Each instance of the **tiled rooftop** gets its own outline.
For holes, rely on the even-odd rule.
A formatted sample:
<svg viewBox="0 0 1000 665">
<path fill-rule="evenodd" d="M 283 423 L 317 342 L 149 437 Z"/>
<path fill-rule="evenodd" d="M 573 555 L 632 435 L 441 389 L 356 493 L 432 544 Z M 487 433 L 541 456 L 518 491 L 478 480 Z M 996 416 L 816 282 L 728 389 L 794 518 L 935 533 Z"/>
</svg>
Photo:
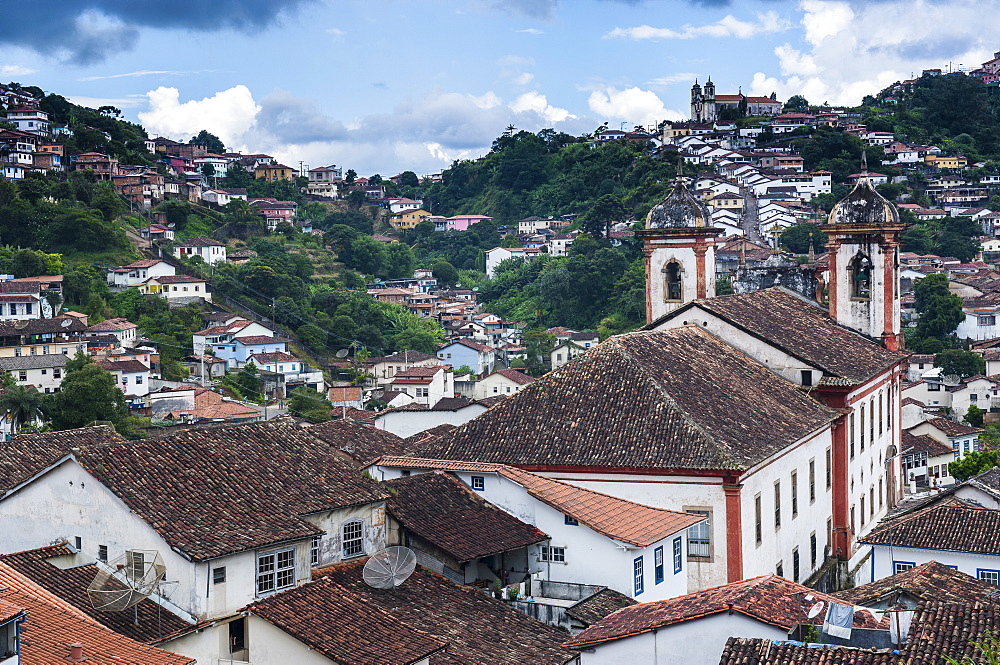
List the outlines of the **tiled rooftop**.
<svg viewBox="0 0 1000 665">
<path fill-rule="evenodd" d="M 386 482 L 392 496 L 388 502 L 388 509 L 407 531 L 439 548 L 460 562 L 470 561 L 481 557 L 510 551 L 548 540 L 548 536 L 537 528 L 524 522 L 481 498 L 453 476 L 438 471 L 399 478 Z"/>
<path fill-rule="evenodd" d="M 593 625 L 611 613 L 619 609 L 637 604 L 637 601 L 613 589 L 604 588 L 591 596 L 582 600 L 565 610 L 567 615 L 587 626 Z"/>
<path fill-rule="evenodd" d="M 904 594 L 917 601 L 960 602 L 995 602 L 1000 594 L 996 586 L 980 580 L 935 561 L 932 561 L 902 572 L 849 589 L 830 594 L 842 601 L 856 605 L 865 605 L 877 602 L 882 599 L 891 599 L 900 594 Z"/>
<path fill-rule="evenodd" d="M 405 440 L 390 432 L 350 419 L 338 419 L 310 426 L 307 430 L 310 434 L 350 457 L 361 466 L 366 466 L 383 455 L 403 455 L 408 447 Z M 335 407 L 334 412 L 339 413 L 343 410 Z"/>
<path fill-rule="evenodd" d="M 858 542 L 928 549 L 937 549 L 995 555 L 1000 555 L 1000 511 L 968 504 L 952 496 L 941 501 L 894 519 L 884 521 Z"/>
</svg>

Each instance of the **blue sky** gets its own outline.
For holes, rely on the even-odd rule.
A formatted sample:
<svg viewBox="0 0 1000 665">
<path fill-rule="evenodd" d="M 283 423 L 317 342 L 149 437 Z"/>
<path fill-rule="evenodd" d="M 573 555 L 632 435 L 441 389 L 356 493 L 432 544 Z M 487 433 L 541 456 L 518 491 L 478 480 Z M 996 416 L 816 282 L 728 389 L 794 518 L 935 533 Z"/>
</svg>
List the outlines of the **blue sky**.
<svg viewBox="0 0 1000 665">
<path fill-rule="evenodd" d="M 803 94 L 811 101 L 849 104 L 923 68 L 976 65 L 1000 49 L 998 1 L 925 0 L 864 2 L 849 0 L 690 0 L 274 0 L 73 0 L 0 1 L 0 14 L 9 27 L 0 38 L 0 79 L 36 85 L 89 106 L 111 103 L 155 134 L 184 140 L 203 128 L 220 135 L 229 147 L 246 152 L 267 152 L 292 165 L 340 165 L 362 173 L 437 172 L 455 159 L 479 157 L 508 124 L 533 131 L 549 126 L 573 134 L 589 132 L 602 122 L 628 127 L 686 116 L 691 81 L 711 75 L 720 93 Z"/>
</svg>

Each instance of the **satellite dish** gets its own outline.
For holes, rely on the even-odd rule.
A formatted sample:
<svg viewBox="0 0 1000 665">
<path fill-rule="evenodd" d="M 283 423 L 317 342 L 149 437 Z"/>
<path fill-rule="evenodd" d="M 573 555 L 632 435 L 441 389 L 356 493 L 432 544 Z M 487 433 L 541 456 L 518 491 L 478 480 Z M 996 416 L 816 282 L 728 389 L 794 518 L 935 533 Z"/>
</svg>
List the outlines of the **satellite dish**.
<svg viewBox="0 0 1000 665">
<path fill-rule="evenodd" d="M 72 319 L 66 319 L 61 322 L 61 326 L 65 328 L 65 327 L 69 327 L 72 323 Z"/>
<path fill-rule="evenodd" d="M 373 555 L 365 565 L 363 571 L 363 579 L 369 586 L 381 589 L 392 589 L 402 584 L 413 572 L 416 566 L 416 555 L 410 548 L 399 546 L 386 548 Z"/>
<path fill-rule="evenodd" d="M 338 358 L 343 358 L 347 356 L 349 352 L 349 350 L 345 348 L 346 349 L 341 349 L 336 352 L 335 355 Z"/>
<path fill-rule="evenodd" d="M 961 380 L 960 376 L 955 374 L 943 376 L 943 381 L 944 385 L 949 386 L 957 386 L 961 384 Z"/>
<path fill-rule="evenodd" d="M 127 550 L 122 556 L 101 567 L 87 590 L 92 606 L 99 611 L 122 611 L 135 605 L 155 591 L 165 575 L 165 565 L 157 550 Z"/>
<path fill-rule="evenodd" d="M 823 610 L 825 605 L 823 601 L 817 601 L 809 610 L 807 614 L 808 618 L 812 619 L 819 615 Z"/>
</svg>

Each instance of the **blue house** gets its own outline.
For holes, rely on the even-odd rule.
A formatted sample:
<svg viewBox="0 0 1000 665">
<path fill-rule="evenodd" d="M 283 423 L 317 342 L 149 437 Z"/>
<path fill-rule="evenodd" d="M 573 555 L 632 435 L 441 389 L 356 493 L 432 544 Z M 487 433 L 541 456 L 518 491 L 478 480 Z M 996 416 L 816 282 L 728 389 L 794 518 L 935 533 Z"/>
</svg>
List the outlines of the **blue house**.
<svg viewBox="0 0 1000 665">
<path fill-rule="evenodd" d="M 223 346 L 215 346 L 214 349 L 217 357 L 226 361 L 227 369 L 242 368 L 251 357 L 256 354 L 273 353 L 287 353 L 287 338 L 264 336 L 247 336 L 233 339 L 230 344 Z"/>
<path fill-rule="evenodd" d="M 492 347 L 465 339 L 460 339 L 439 348 L 436 355 L 442 362 L 455 368 L 467 366 L 473 370 L 477 376 L 481 376 L 492 373 L 495 362 L 495 351 Z"/>
</svg>

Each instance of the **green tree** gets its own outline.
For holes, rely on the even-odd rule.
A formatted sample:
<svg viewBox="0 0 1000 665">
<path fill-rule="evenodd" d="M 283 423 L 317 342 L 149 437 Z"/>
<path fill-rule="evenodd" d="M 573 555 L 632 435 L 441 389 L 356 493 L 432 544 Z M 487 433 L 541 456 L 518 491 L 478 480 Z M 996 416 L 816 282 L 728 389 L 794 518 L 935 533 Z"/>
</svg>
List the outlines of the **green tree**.
<svg viewBox="0 0 1000 665">
<path fill-rule="evenodd" d="M 977 427 L 982 428 L 984 424 L 984 417 L 985 411 L 977 406 L 975 405 L 970 405 L 965 416 L 963 417 L 964 422 L 973 427 Z"/>
<path fill-rule="evenodd" d="M 255 362 L 251 360 L 244 364 L 244 366 L 232 380 L 233 385 L 246 399 L 260 399 L 263 387 L 263 383 L 259 376 L 259 373 Z"/>
<path fill-rule="evenodd" d="M 10 423 L 12 434 L 16 435 L 23 424 L 31 424 L 44 417 L 46 409 L 44 398 L 34 387 L 24 386 L 16 385 L 5 386 L 4 390 L 0 395 L 0 411 Z"/>
<path fill-rule="evenodd" d="M 459 279 L 459 275 L 457 269 L 450 263 L 442 259 L 435 262 L 430 266 L 434 277 L 437 281 L 439 286 L 446 286 L 451 287 L 458 283 Z"/>
<path fill-rule="evenodd" d="M 806 98 L 801 95 L 794 95 L 786 101 L 783 107 L 783 112 L 800 112 L 808 109 L 809 103 Z"/>
<path fill-rule="evenodd" d="M 607 238 L 612 224 L 622 220 L 626 215 L 625 208 L 620 198 L 612 194 L 606 194 L 598 198 L 581 218 L 582 227 L 591 235 L 596 238 Z"/>
<path fill-rule="evenodd" d="M 345 175 L 345 182 L 352 185 L 357 178 L 357 172 L 353 169 L 348 169 Z"/>
<path fill-rule="evenodd" d="M 935 355 L 934 366 L 942 368 L 944 375 L 957 375 L 962 378 L 985 374 L 985 362 L 983 356 L 980 354 L 960 349 L 949 349 Z"/>
<path fill-rule="evenodd" d="M 225 145 L 219 137 L 203 129 L 190 140 L 191 144 L 197 144 L 204 145 L 209 152 L 220 155 L 225 154 Z"/>
<path fill-rule="evenodd" d="M 961 298 L 951 293 L 948 288 L 948 279 L 944 274 L 936 273 L 922 278 L 914 287 L 915 301 L 915 309 L 920 315 L 916 331 L 918 337 L 943 339 L 951 335 L 964 318 Z"/>
<path fill-rule="evenodd" d="M 327 334 L 323 329 L 316 325 L 312 324 L 304 324 L 297 329 L 296 333 L 301 342 L 308 347 L 315 350 L 320 351 L 327 347 Z"/>
<path fill-rule="evenodd" d="M 796 254 L 807 254 L 811 243 L 815 252 L 824 252 L 827 240 L 827 236 L 817 225 L 806 222 L 788 227 L 780 236 L 780 243 L 787 250 Z"/>
<path fill-rule="evenodd" d="M 298 417 L 304 418 L 313 423 L 325 422 L 331 419 L 330 412 L 333 404 L 321 394 L 306 387 L 298 387 L 292 391 L 288 405 L 289 414 Z"/>
<path fill-rule="evenodd" d="M 990 450 L 983 450 L 979 452 L 971 452 L 966 454 L 959 460 L 949 463 L 949 473 L 959 482 L 963 482 L 971 477 L 995 467 L 999 465 L 996 451 Z"/>
<path fill-rule="evenodd" d="M 124 394 L 117 384 L 112 374 L 88 359 L 81 365 L 79 357 L 67 363 L 66 372 L 59 392 L 48 396 L 48 410 L 52 426 L 56 430 L 72 429 L 90 425 L 97 421 L 109 421 L 122 433 L 129 428 L 128 415 Z"/>
</svg>

